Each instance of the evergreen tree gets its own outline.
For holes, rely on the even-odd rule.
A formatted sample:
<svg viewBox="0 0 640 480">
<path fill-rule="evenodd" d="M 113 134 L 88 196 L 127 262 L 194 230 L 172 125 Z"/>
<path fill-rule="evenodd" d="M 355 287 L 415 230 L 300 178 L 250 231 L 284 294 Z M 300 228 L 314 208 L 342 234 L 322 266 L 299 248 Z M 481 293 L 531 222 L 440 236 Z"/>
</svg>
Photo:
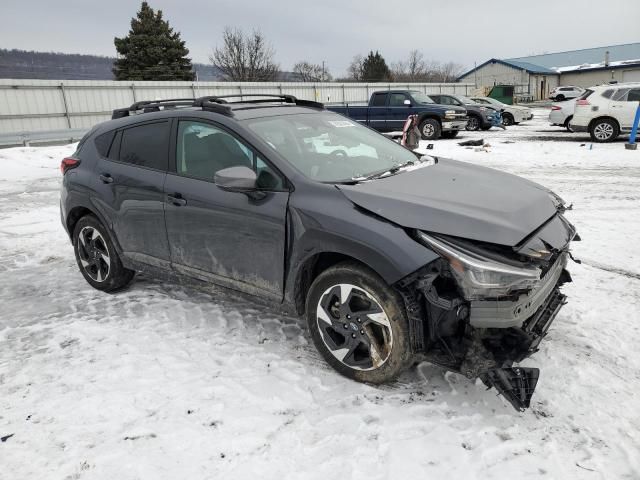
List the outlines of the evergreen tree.
<svg viewBox="0 0 640 480">
<path fill-rule="evenodd" d="M 185 46 L 185 42 L 181 40 L 179 32 L 174 32 L 167 21 L 163 20 L 161 9 L 156 12 L 143 0 L 140 10 L 131 22 L 131 28 L 127 36 L 123 38 L 115 38 L 114 43 L 119 56 L 114 63 L 113 72 L 117 80 L 193 80 L 194 74 L 191 61 L 187 56 L 189 51 Z"/>
<path fill-rule="evenodd" d="M 361 81 L 374 82 L 387 81 L 391 79 L 391 72 L 384 59 L 377 50 L 374 55 L 372 50 L 362 63 Z"/>
</svg>

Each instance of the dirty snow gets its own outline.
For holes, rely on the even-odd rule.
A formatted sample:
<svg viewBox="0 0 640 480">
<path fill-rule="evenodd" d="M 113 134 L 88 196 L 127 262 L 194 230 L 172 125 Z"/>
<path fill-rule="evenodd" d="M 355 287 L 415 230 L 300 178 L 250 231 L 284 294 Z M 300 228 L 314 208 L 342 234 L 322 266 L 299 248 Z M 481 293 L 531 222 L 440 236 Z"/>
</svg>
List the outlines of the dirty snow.
<svg viewBox="0 0 640 480">
<path fill-rule="evenodd" d="M 140 276 L 128 291 L 111 296 L 91 289 L 77 270 L 70 245 L 58 221 L 59 162 L 74 146 L 0 149 L 0 417 L 0 478 L 5 479 L 178 479 L 206 478 L 315 479 L 459 478 L 640 479 L 640 263 L 640 152 L 625 151 L 622 141 L 591 147 L 587 137 L 547 126 L 546 111 L 538 109 L 534 120 L 500 131 L 464 133 L 458 139 L 437 141 L 430 153 L 509 171 L 545 184 L 575 206 L 568 216 L 584 239 L 573 248 L 582 265 L 569 265 L 575 281 L 565 289 L 571 301 L 560 313 L 540 351 L 524 364 L 541 367 L 541 378 L 530 410 L 520 414 L 484 386 L 425 363 L 408 371 L 395 384 L 377 388 L 345 380 L 325 365 L 311 344 L 303 322 L 242 297 L 195 284 L 176 285 Z M 457 146 L 458 140 L 484 137 L 491 147 L 476 149 Z"/>
</svg>

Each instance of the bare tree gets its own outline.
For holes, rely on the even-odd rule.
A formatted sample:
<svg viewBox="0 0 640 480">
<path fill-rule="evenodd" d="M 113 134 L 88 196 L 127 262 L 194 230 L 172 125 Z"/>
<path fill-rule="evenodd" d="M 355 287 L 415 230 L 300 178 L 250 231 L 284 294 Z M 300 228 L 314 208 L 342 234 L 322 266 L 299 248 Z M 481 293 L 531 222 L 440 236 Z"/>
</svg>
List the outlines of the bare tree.
<svg viewBox="0 0 640 480">
<path fill-rule="evenodd" d="M 324 65 L 315 64 L 305 61 L 300 61 L 295 64 L 293 68 L 293 72 L 298 75 L 303 82 L 327 82 L 332 80 L 332 77 Z"/>
<path fill-rule="evenodd" d="M 439 81 L 444 82 L 452 82 L 456 81 L 460 74 L 463 72 L 464 68 L 462 65 L 454 62 L 448 62 L 441 65 L 439 69 L 440 77 Z"/>
<path fill-rule="evenodd" d="M 350 78 L 355 81 L 361 81 L 363 78 L 363 69 L 364 59 L 362 55 L 354 56 L 350 65 L 348 68 L 348 74 Z"/>
<path fill-rule="evenodd" d="M 227 80 L 238 81 L 267 81 L 274 80 L 279 69 L 279 65 L 274 62 L 275 52 L 258 29 L 249 34 L 245 34 L 241 29 L 232 29 L 226 26 L 223 32 L 223 46 L 215 48 L 210 58 L 211 63 L 221 71 Z"/>
</svg>

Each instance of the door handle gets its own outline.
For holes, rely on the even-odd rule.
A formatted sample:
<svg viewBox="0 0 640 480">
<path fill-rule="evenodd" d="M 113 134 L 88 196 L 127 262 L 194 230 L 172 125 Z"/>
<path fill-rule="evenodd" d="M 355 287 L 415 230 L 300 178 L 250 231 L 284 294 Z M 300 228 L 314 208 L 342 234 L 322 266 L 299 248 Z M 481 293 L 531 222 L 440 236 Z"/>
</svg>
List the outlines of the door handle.
<svg viewBox="0 0 640 480">
<path fill-rule="evenodd" d="M 113 183 L 114 179 L 113 178 L 110 174 L 106 173 L 103 173 L 99 175 L 100 180 L 104 183 L 107 184 Z"/>
<path fill-rule="evenodd" d="M 186 198 L 185 200 L 180 193 L 175 193 L 173 194 L 169 194 L 168 193 L 167 198 L 169 202 L 176 206 L 183 206 L 187 204 Z"/>
</svg>

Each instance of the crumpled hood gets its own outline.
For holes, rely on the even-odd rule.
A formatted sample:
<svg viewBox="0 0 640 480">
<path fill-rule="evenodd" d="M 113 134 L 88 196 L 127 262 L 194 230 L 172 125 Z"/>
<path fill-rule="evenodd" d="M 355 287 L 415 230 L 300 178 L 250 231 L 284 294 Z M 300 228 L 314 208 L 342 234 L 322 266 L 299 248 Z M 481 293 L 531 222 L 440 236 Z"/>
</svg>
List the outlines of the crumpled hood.
<svg viewBox="0 0 640 480">
<path fill-rule="evenodd" d="M 556 205 L 545 188 L 533 182 L 504 172 L 467 163 L 446 159 L 440 159 L 433 165 L 354 185 L 337 185 L 342 193 L 356 205 L 404 227 L 452 236 L 513 247 L 520 243 L 556 213 Z"/>
</svg>

